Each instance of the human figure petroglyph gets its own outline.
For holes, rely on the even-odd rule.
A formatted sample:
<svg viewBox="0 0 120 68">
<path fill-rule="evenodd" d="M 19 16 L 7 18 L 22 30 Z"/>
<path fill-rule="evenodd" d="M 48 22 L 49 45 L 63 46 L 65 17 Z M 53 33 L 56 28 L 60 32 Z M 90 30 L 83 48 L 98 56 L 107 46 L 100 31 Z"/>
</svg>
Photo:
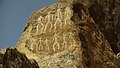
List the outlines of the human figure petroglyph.
<svg viewBox="0 0 120 68">
<path fill-rule="evenodd" d="M 32 41 L 30 43 L 32 44 L 27 45 L 29 44 L 25 44 L 28 49 L 32 50 L 34 52 L 56 52 L 63 51 L 63 50 L 72 48 L 74 46 L 79 45 L 75 43 L 78 43 L 74 41 L 76 41 L 74 37 L 74 32 L 71 31 L 74 29 L 76 29 L 76 27 L 74 27 L 74 25 L 72 21 L 70 20 L 72 16 L 72 12 L 73 12 L 69 7 L 65 7 L 67 8 L 64 8 L 64 10 L 60 9 L 56 10 L 58 11 L 56 12 L 53 14 L 52 15 L 49 11 L 48 14 L 44 16 L 40 15 L 37 19 L 36 24 L 33 23 L 33 25 L 29 26 L 30 36 L 27 38 L 29 39 L 33 39 L 34 37 L 34 40 L 30 40 Z M 27 36 L 28 36 L 28 35 L 24 35 Z M 38 39 L 35 39 L 36 38 Z"/>
</svg>

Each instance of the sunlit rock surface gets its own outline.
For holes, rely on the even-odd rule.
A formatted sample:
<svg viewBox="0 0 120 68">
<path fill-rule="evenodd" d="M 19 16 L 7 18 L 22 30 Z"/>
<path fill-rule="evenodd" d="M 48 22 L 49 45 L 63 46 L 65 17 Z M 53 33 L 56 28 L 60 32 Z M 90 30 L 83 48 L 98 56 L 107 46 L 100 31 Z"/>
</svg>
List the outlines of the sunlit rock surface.
<svg viewBox="0 0 120 68">
<path fill-rule="evenodd" d="M 118 0 L 60 0 L 60 1 L 52 5 L 33 12 L 25 28 L 23 33 L 18 42 L 16 45 L 17 50 L 20 52 L 25 53 L 28 59 L 35 59 L 38 64 L 40 68 L 120 68 L 120 40 L 120 29 L 119 31 L 120 25 L 120 10 L 119 12 L 120 6 L 120 1 Z"/>
</svg>

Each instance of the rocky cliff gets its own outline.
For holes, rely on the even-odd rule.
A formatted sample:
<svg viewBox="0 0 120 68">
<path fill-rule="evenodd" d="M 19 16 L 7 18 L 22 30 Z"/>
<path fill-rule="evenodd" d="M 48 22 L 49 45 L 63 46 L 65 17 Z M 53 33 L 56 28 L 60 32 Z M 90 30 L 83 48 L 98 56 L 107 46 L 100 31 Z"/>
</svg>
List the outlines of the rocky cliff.
<svg viewBox="0 0 120 68">
<path fill-rule="evenodd" d="M 35 60 L 31 60 L 27 59 L 27 57 L 23 54 L 17 51 L 17 49 L 7 48 L 5 53 L 4 54 L 0 53 L 0 68 L 39 68 L 39 67 L 36 61 Z"/>
<path fill-rule="evenodd" d="M 120 40 L 120 29 L 119 31 L 120 25 L 120 20 L 119 22 L 120 16 L 120 10 L 119 12 L 120 6 L 120 1 L 118 0 L 60 0 L 60 1 L 52 5 L 33 12 L 24 30 L 23 34 L 16 45 L 16 49 L 20 52 L 25 53 L 26 57 L 30 59 L 35 59 L 38 64 L 40 68 L 120 68 Z"/>
</svg>

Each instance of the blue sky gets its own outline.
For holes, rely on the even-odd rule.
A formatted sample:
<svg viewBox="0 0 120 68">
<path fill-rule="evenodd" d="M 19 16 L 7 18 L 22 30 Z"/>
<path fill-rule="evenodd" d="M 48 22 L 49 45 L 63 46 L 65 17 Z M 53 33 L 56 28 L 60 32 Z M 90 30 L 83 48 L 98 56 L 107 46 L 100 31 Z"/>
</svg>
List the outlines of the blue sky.
<svg viewBox="0 0 120 68">
<path fill-rule="evenodd" d="M 22 34 L 24 28 L 32 12 L 46 6 L 48 6 L 58 1 L 59 0 L 0 0 L 0 48 L 10 47 L 11 46 L 15 46 L 17 42 Z"/>
</svg>

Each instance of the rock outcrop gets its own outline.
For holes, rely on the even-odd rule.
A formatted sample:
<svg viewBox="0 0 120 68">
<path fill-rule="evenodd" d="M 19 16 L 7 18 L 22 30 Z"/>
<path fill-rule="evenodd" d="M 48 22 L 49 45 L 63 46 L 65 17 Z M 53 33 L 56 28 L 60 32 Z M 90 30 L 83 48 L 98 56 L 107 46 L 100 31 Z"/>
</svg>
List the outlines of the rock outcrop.
<svg viewBox="0 0 120 68">
<path fill-rule="evenodd" d="M 6 48 L 0 48 L 0 53 L 3 54 L 6 52 Z"/>
<path fill-rule="evenodd" d="M 23 54 L 17 51 L 17 49 L 15 49 L 7 48 L 5 54 L 1 54 L 0 52 L 0 68 L 39 68 L 38 64 L 37 63 L 35 60 L 31 60 L 27 59 L 28 58 L 24 55 L 26 54 Z"/>
<path fill-rule="evenodd" d="M 16 64 L 16 60 L 23 65 L 28 65 L 28 67 L 26 68 L 30 68 L 30 66 L 34 66 L 31 68 L 37 68 L 37 62 L 39 66 L 41 68 L 120 68 L 120 29 L 119 31 L 120 25 L 120 1 L 118 0 L 60 0 L 60 1 L 52 5 L 33 12 L 24 30 L 23 34 L 16 45 L 16 48 L 12 50 L 8 49 L 4 55 L 0 53 L 0 57 L 4 58 L 2 60 L 1 58 L 2 62 L 0 61 L 3 65 L 12 65 L 16 67 L 21 65 L 15 65 Z M 33 63 L 32 63 L 29 59 L 34 59 L 37 61 Z M 22 54 L 20 53 L 20 56 L 19 53 L 20 52 L 25 53 L 27 57 L 27 58 Z M 21 55 L 22 55 L 23 59 L 24 60 L 19 60 Z M 14 55 L 18 56 L 18 58 L 14 57 L 13 55 Z M 3 62 L 4 60 L 9 62 Z M 10 62 L 12 59 L 13 63 Z M 10 60 L 9 56 L 10 57 L 12 58 Z M 20 51 L 16 52 L 16 50 Z M 21 62 L 18 61 L 23 61 Z"/>
<path fill-rule="evenodd" d="M 91 6 L 89 6 L 89 13 L 90 15 L 96 23 L 101 31 L 105 36 L 105 37 L 111 46 L 111 47 L 115 54 L 118 54 L 116 53 L 120 52 L 120 29 L 119 31 L 120 27 L 120 9 L 119 11 L 120 7 L 120 1 L 118 0 L 95 0 L 97 1 L 93 1 L 91 4 Z"/>
</svg>

